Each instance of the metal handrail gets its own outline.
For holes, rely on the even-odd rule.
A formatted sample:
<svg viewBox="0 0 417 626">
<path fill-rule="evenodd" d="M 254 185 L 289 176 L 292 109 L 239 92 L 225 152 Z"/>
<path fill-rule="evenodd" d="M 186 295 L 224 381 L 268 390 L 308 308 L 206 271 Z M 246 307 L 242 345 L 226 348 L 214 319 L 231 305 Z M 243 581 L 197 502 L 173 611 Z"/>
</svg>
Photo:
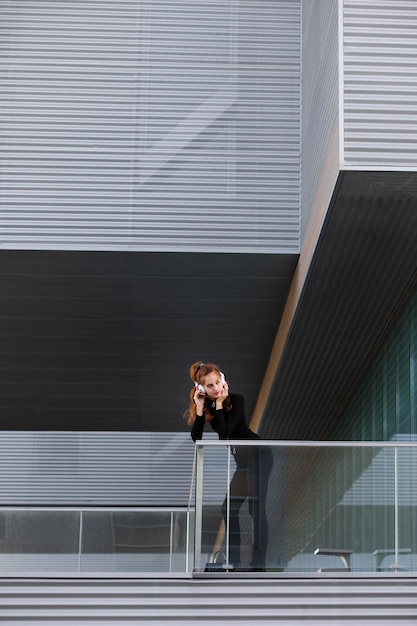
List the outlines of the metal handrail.
<svg viewBox="0 0 417 626">
<path fill-rule="evenodd" d="M 397 448 L 417 448 L 417 441 L 346 441 L 342 440 L 328 441 L 282 440 L 255 439 L 253 440 L 234 440 L 230 439 L 224 440 L 197 440 L 195 443 L 196 447 L 228 446 L 232 447 L 236 446 L 261 447 L 269 446 L 276 447 L 334 447 L 357 448 L 364 448 L 368 447 L 375 448 Z"/>
</svg>

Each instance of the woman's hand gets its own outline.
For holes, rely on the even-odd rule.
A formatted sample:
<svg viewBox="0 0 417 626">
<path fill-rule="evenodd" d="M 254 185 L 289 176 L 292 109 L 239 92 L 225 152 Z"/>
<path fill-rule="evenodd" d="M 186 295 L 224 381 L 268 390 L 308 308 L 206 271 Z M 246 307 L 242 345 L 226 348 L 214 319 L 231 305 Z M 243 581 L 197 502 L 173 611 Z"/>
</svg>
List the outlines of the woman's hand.
<svg viewBox="0 0 417 626">
<path fill-rule="evenodd" d="M 195 393 L 193 398 L 196 405 L 197 413 L 198 416 L 202 416 L 204 407 L 205 399 L 206 396 L 200 390 L 196 389 Z"/>
<path fill-rule="evenodd" d="M 216 408 L 219 409 L 223 408 L 223 403 L 225 399 L 229 396 L 229 392 L 228 383 L 225 381 L 222 389 L 221 394 L 216 400 Z"/>
</svg>

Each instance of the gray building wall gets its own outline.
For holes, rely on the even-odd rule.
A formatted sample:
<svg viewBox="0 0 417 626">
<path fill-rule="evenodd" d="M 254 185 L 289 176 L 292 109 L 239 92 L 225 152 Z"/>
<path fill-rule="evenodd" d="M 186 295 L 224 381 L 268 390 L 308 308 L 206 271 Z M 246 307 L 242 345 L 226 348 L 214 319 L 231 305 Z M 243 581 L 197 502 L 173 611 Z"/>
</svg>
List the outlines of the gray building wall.
<svg viewBox="0 0 417 626">
<path fill-rule="evenodd" d="M 15 0 L 0 4 L 0 35 L 4 48 L 0 81 L 2 92 L 0 107 L 3 142 L 0 245 L 5 248 L 170 251 L 227 251 L 297 253 L 299 249 L 300 121 L 300 25 L 301 1 L 272 2 L 263 0 L 154 0 L 148 3 L 129 0 L 91 2 Z"/>
<path fill-rule="evenodd" d="M 385 2 L 373 0 L 343 0 L 343 91 L 344 167 L 351 169 L 415 170 L 417 166 L 417 110 L 416 106 L 417 92 L 417 3 L 404 0 Z"/>
<path fill-rule="evenodd" d="M 384 626 L 410 626 L 414 624 L 417 607 L 414 580 L 398 574 L 388 580 L 380 577 L 361 581 L 356 578 L 340 578 L 336 580 L 322 576 L 307 580 L 259 579 L 236 580 L 227 575 L 220 579 L 170 580 L 166 578 L 158 580 L 113 580 L 54 581 L 53 585 L 46 583 L 40 586 L 38 581 L 12 579 L 0 582 L 0 613 L 4 622 L 10 624 L 65 623 L 71 626 L 95 622 L 113 626 L 130 625 L 135 622 L 160 626 L 174 626 L 180 622 L 185 625 L 206 624 L 219 624 L 219 612 L 228 626 L 252 626 L 259 623 L 277 626 L 313 626 L 330 623 L 335 626 L 360 624 L 364 626 L 375 624 L 376 620 Z"/>
<path fill-rule="evenodd" d="M 309 230 L 317 235 L 321 227 L 340 169 L 392 171 L 416 170 L 417 165 L 417 116 L 416 111 L 417 47 L 415 43 L 417 30 L 417 4 L 404 0 L 393 3 L 376 0 L 313 0 L 302 3 L 303 24 L 302 43 L 302 134 L 301 237 L 302 241 Z M 400 185 L 410 191 L 410 183 L 406 178 Z"/>
<path fill-rule="evenodd" d="M 194 448 L 189 433 L 113 432 L 100 432 L 2 431 L 0 441 L 0 503 L 4 506 L 40 505 L 55 506 L 179 506 L 188 507 L 192 477 Z"/>
</svg>

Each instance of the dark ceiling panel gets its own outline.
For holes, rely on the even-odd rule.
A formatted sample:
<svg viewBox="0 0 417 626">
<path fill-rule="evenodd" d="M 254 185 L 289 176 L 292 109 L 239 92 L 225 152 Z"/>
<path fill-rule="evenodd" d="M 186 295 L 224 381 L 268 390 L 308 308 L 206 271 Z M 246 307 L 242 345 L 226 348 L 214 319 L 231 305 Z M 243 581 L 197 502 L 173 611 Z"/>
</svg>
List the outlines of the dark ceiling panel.
<svg viewBox="0 0 417 626">
<path fill-rule="evenodd" d="M 189 389 L 188 368 L 195 359 L 216 360 L 227 373 L 234 389 L 245 394 L 249 416 L 256 400 L 297 260 L 296 256 L 267 255 L 45 251 L 22 251 L 2 250 L 0 254 L 0 422 L 2 429 L 125 430 L 179 431 L 187 428 L 181 417 L 186 408 Z"/>
<path fill-rule="evenodd" d="M 400 191 L 401 173 L 397 182 L 393 172 L 385 179 L 385 172 L 373 173 L 346 172 L 341 174 L 300 300 L 284 352 L 265 411 L 260 433 L 267 438 L 306 440 L 328 438 L 330 426 L 339 416 L 357 375 L 369 354 L 417 268 L 417 200 L 408 193 L 417 188 L 415 182 Z"/>
</svg>

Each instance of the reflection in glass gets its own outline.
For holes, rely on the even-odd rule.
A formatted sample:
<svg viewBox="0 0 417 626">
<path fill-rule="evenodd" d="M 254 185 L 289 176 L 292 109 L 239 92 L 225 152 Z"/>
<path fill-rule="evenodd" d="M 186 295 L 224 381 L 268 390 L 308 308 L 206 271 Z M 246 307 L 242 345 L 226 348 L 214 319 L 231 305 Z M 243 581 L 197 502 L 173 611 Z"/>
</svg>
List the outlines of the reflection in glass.
<svg viewBox="0 0 417 626">
<path fill-rule="evenodd" d="M 18 572 L 131 572 L 185 572 L 187 565 L 187 540 L 190 530 L 190 522 L 186 510 L 168 510 L 160 509 L 148 510 L 98 509 L 94 510 L 18 509 L 11 508 L 0 511 L 0 571 L 9 573 Z"/>
<path fill-rule="evenodd" d="M 77 571 L 79 562 L 79 512 L 66 511 L 34 510 L 2 510 L 0 514 L 0 572 L 62 571 Z"/>
<path fill-rule="evenodd" d="M 274 460 L 267 493 L 266 508 L 269 532 L 265 545 L 267 549 L 266 570 L 271 571 L 310 572 L 337 571 L 342 572 L 417 571 L 417 548 L 414 530 L 416 526 L 417 448 L 407 444 L 338 444 L 318 445 L 270 442 Z M 225 496 L 228 492 L 227 478 L 236 476 L 235 458 L 228 451 L 232 446 L 228 441 L 221 445 L 206 445 L 200 459 L 203 463 L 201 485 L 201 545 L 197 525 L 195 569 L 202 572 L 218 550 L 227 556 L 228 544 L 222 517 Z M 241 535 L 241 569 L 251 569 L 251 549 L 256 538 L 256 522 L 253 517 L 254 501 L 250 496 L 238 510 Z M 237 514 L 233 504 L 233 491 L 230 495 L 229 524 L 233 528 L 232 516 Z M 196 520 L 200 516 L 197 499 Z M 200 462 L 196 470 L 201 471 Z"/>
<path fill-rule="evenodd" d="M 186 515 L 184 511 L 151 511 L 119 511 L 99 512 L 89 511 L 83 513 L 82 554 L 81 567 L 83 571 L 105 571 L 162 572 L 185 571 L 186 555 Z"/>
</svg>

